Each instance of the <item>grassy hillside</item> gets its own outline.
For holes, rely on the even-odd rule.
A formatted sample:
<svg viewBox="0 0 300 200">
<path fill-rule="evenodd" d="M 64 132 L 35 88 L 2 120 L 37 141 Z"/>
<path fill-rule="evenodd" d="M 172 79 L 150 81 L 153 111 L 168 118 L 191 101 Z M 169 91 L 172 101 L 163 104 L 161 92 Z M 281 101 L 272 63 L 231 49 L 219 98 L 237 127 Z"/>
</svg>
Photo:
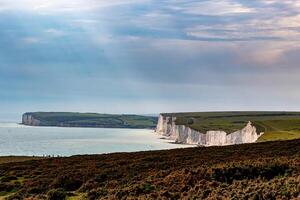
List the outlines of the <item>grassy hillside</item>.
<svg viewBox="0 0 300 200">
<path fill-rule="evenodd" d="M 181 125 L 185 125 L 204 133 L 209 130 L 223 130 L 228 133 L 231 133 L 235 131 L 239 130 L 245 126 L 248 121 L 254 122 L 252 124 L 258 128 L 258 132 L 266 132 L 258 141 L 282 140 L 300 138 L 300 112 L 199 112 L 197 113 L 167 113 L 162 116 L 170 116 L 177 117 L 176 124 Z"/>
<path fill-rule="evenodd" d="M 37 157 L 21 156 L 2 156 L 4 157 L 0 157 L 0 164 L 7 163 L 21 162 L 25 161 L 34 160 L 45 159 L 42 157 Z"/>
<path fill-rule="evenodd" d="M 289 141 L 282 141 L 219 147 L 195 148 L 179 149 L 160 151 L 129 153 L 121 153 L 85 156 L 75 156 L 67 158 L 54 158 L 16 163 L 0 164 L 0 195 L 13 199 L 23 199 L 27 197 L 35 197 L 35 199 L 53 199 L 58 200 L 67 195 L 69 199 L 117 199 L 161 199 L 271 199 L 291 199 L 299 197 L 300 193 L 300 140 L 291 140 Z"/>
<path fill-rule="evenodd" d="M 144 116 L 134 115 L 114 115 L 108 114 L 86 113 L 82 113 L 60 112 L 36 112 L 32 113 L 24 113 L 32 116 L 36 119 L 40 121 L 40 126 L 55 126 L 78 127 L 94 127 L 115 128 L 155 128 L 157 121 L 157 117 Z"/>
</svg>

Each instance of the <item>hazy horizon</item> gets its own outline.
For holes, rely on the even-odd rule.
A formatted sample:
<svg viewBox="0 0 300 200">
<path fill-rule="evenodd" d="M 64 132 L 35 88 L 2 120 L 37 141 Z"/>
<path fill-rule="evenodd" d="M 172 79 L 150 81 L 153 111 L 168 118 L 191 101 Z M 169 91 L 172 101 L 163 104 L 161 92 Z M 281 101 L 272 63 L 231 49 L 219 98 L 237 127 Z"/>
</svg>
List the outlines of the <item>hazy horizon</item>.
<svg viewBox="0 0 300 200">
<path fill-rule="evenodd" d="M 216 111 L 299 111 L 300 94 L 298 90 L 300 69 L 298 65 L 300 61 L 300 1 L 260 0 L 249 1 L 241 0 L 200 1 L 190 0 L 186 1 L 130 0 L 75 0 L 71 2 L 66 0 L 41 1 L 37 0 L 0 1 L 0 121 L 19 120 L 23 112 L 40 111 L 58 111 L 143 114 L 169 112 Z"/>
</svg>

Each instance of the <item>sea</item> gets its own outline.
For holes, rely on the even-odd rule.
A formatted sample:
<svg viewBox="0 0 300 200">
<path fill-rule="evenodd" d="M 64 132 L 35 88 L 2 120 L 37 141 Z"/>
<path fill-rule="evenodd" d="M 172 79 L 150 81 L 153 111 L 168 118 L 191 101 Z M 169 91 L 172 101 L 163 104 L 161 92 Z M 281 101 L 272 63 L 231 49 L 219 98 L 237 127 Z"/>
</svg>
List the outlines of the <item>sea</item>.
<svg viewBox="0 0 300 200">
<path fill-rule="evenodd" d="M 156 150 L 171 149 L 178 148 L 191 147 L 191 145 L 174 144 L 169 140 L 163 139 L 152 130 L 140 129 L 126 129 L 104 128 L 76 128 L 54 127 L 34 127 L 21 125 L 17 123 L 0 123 L 0 156 L 9 156 L 13 155 L 18 156 L 66 156 L 92 154 L 98 154 L 120 152 L 130 152 Z"/>
</svg>

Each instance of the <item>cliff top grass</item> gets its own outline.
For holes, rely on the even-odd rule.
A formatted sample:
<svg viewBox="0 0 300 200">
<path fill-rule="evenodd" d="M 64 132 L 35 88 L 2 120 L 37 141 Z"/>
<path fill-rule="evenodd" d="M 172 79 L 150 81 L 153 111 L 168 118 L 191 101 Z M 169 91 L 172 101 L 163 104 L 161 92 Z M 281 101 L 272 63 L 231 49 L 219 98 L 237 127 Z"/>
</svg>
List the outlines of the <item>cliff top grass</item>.
<svg viewBox="0 0 300 200">
<path fill-rule="evenodd" d="M 191 128 L 200 132 L 204 133 L 209 130 L 221 130 L 230 133 L 234 132 L 241 129 L 246 125 L 248 121 L 251 121 L 253 125 L 257 128 L 258 133 L 262 132 L 266 133 L 263 136 L 259 138 L 259 141 L 284 140 L 300 138 L 300 112 L 194 112 L 190 113 L 167 113 L 161 114 L 165 117 L 169 116 L 176 117 L 176 125 L 185 125 Z"/>
<path fill-rule="evenodd" d="M 84 127 L 96 127 L 117 128 L 155 128 L 157 121 L 157 117 L 146 116 L 136 115 L 119 115 L 109 114 L 87 113 L 63 112 L 33 112 L 29 113 L 25 113 L 25 115 L 31 115 L 36 119 L 40 121 L 40 126 L 61 126 Z"/>
</svg>

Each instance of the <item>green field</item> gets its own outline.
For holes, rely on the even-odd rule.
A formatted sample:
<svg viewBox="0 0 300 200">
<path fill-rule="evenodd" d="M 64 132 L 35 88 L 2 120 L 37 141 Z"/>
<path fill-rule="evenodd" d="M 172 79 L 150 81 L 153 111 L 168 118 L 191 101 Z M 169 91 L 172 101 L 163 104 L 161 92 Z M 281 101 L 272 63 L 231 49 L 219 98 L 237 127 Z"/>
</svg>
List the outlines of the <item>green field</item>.
<svg viewBox="0 0 300 200">
<path fill-rule="evenodd" d="M 222 130 L 228 133 L 228 134 L 241 129 L 246 125 L 250 120 L 257 129 L 257 132 L 264 132 L 265 134 L 259 138 L 259 141 L 285 140 L 292 139 L 300 138 L 300 112 L 196 112 L 193 113 L 166 113 L 161 115 L 165 116 L 169 116 L 176 117 L 176 125 L 185 125 L 193 129 L 204 133 L 209 130 Z"/>
<path fill-rule="evenodd" d="M 75 127 L 91 127 L 112 128 L 155 128 L 157 121 L 157 117 L 146 116 L 134 115 L 115 115 L 109 114 L 87 113 L 83 113 L 61 112 L 34 112 L 32 113 L 26 113 L 23 115 L 31 115 L 36 119 L 40 121 L 39 126 L 52 126 Z"/>
</svg>

